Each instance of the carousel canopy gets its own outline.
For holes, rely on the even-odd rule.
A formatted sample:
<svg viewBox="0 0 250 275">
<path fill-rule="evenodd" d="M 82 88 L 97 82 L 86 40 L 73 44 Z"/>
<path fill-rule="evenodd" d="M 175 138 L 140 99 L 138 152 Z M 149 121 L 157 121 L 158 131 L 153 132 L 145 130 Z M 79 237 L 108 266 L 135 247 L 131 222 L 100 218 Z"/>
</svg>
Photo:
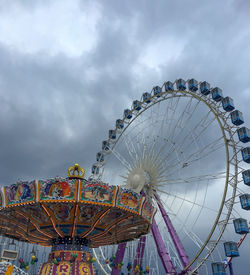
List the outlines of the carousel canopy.
<svg viewBox="0 0 250 275">
<path fill-rule="evenodd" d="M 24 181 L 8 186 L 1 188 L 0 197 L 0 229 L 3 234 L 9 237 L 28 242 L 35 243 L 45 246 L 50 246 L 55 244 L 76 242 L 91 247 L 113 244 L 134 239 L 148 233 L 155 213 L 155 210 L 148 198 L 130 190 L 115 186 L 111 186 L 100 181 L 84 180 L 84 169 L 77 164 L 69 168 L 67 178 L 56 178 L 45 180 L 36 180 L 29 182 Z"/>
</svg>

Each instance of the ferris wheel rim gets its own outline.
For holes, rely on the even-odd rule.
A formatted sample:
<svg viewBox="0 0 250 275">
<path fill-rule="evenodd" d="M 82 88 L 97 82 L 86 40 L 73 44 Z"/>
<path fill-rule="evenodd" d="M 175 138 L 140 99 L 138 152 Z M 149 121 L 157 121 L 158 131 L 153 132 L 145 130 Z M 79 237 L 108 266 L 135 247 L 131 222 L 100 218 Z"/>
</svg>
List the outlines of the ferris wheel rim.
<svg viewBox="0 0 250 275">
<path fill-rule="evenodd" d="M 142 111 L 138 112 L 133 109 L 131 110 L 134 116 L 133 119 L 129 120 L 124 128 L 119 134 L 115 141 L 112 141 L 111 148 L 114 148 L 119 140 L 123 134 L 132 123 L 145 111 L 149 109 L 156 104 L 162 101 L 168 100 L 171 97 L 167 97 L 168 94 L 172 94 L 172 97 L 177 97 L 176 94 L 180 93 L 182 94 L 177 96 L 182 97 L 189 96 L 203 102 L 211 111 L 215 117 L 220 128 L 224 140 L 224 144 L 226 155 L 226 176 L 225 180 L 224 189 L 218 213 L 209 233 L 207 238 L 202 247 L 198 251 L 194 257 L 184 269 L 186 270 L 197 260 L 204 249 L 210 240 L 217 226 L 220 221 L 221 214 L 225 205 L 226 197 L 228 191 L 229 179 L 230 163 L 229 146 L 227 137 L 225 133 L 225 125 L 229 126 L 230 132 L 233 142 L 234 140 L 233 135 L 231 130 L 232 126 L 227 123 L 226 119 L 222 117 L 222 114 L 227 112 L 217 112 L 214 110 L 218 111 L 220 106 L 216 103 L 212 102 L 212 99 L 208 104 L 208 97 L 203 95 L 198 95 L 194 92 L 179 90 L 175 90 L 169 91 L 162 92 L 161 98 L 159 98 L 155 95 L 151 95 L 150 99 L 156 99 L 155 101 L 153 100 L 151 104 L 145 104 Z M 227 210 L 227 222 L 223 226 L 221 233 L 217 239 L 217 243 L 209 251 L 205 260 L 209 257 L 213 250 L 217 245 L 225 229 L 232 210 L 232 208 Z M 199 265 L 192 270 L 192 272 L 196 271 L 205 261 L 201 261 Z M 232 199 L 234 201 L 237 184 L 233 188 L 233 194 Z M 238 170 L 238 163 L 235 163 L 236 170 Z M 105 167 L 105 162 L 99 166 L 101 167 Z M 235 172 L 236 181 L 237 181 L 238 173 Z M 235 141 L 233 146 L 235 150 Z M 106 141 L 110 142 L 110 138 Z M 122 120 L 125 121 L 125 119 Z"/>
</svg>

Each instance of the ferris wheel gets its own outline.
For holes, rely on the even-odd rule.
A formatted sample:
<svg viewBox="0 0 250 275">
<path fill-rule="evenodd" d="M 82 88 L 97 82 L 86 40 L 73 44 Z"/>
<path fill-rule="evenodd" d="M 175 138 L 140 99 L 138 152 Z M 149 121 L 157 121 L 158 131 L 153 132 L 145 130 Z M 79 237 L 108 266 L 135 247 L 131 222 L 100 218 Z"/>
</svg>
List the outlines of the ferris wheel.
<svg viewBox="0 0 250 275">
<path fill-rule="evenodd" d="M 136 240 L 111 247 L 102 247 L 93 250 L 103 274 L 149 274 L 184 274 L 210 274 L 211 270 L 213 274 L 226 274 L 221 249 L 224 245 L 226 256 L 231 257 L 238 256 L 237 243 L 231 240 L 232 226 L 237 234 L 245 234 L 249 232 L 247 219 L 241 218 L 240 204 L 244 210 L 250 210 L 250 196 L 245 190 L 250 183 L 250 171 L 248 165 L 250 161 L 250 147 L 245 146 L 250 140 L 250 130 L 243 126 L 244 121 L 242 113 L 234 107 L 232 98 L 223 96 L 221 88 L 212 88 L 208 82 L 199 82 L 193 79 L 187 80 L 179 79 L 174 82 L 166 81 L 162 87 L 157 86 L 153 88 L 151 92 L 145 92 L 139 99 L 132 102 L 131 108 L 124 110 L 122 118 L 116 120 L 115 128 L 108 131 L 108 139 L 102 142 L 102 147 L 96 156 L 96 161 L 93 165 L 91 178 L 101 180 L 110 184 L 122 186 L 141 194 L 150 199 L 154 206 L 158 208 L 149 234 Z"/>
</svg>

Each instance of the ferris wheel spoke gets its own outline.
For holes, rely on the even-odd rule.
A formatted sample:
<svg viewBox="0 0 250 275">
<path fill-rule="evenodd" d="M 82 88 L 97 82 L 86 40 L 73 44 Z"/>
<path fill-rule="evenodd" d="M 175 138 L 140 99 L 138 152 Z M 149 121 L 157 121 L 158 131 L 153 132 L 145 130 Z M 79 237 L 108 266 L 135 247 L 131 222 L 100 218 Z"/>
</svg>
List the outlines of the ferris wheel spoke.
<svg viewBox="0 0 250 275">
<path fill-rule="evenodd" d="M 186 223 L 180 219 L 175 215 L 176 218 L 181 225 L 181 227 L 185 234 L 185 238 L 188 237 L 198 248 L 199 250 L 202 247 L 203 241 L 201 241 L 201 240 L 191 229 L 188 233 L 188 229 L 186 227 Z M 162 202 L 168 211 L 168 212 L 172 212 L 171 208 L 169 208 L 169 207 L 163 200 Z M 205 248 L 208 250 L 207 245 Z M 169 239 L 168 237 L 167 239 Z"/>
<path fill-rule="evenodd" d="M 166 229 L 162 234 L 163 235 L 163 239 L 167 240 L 166 243 L 167 249 L 169 252 L 171 258 L 175 266 L 182 270 L 183 269 L 183 265 L 180 259 L 180 257 L 177 252 L 176 247 L 171 238 L 169 234 L 169 231 L 168 233 Z"/>
<path fill-rule="evenodd" d="M 210 113 L 209 111 L 198 123 L 199 124 L 195 125 L 192 129 L 189 129 L 188 133 L 183 139 L 179 141 L 180 147 L 179 149 L 183 150 L 184 146 L 188 148 L 189 147 L 194 143 L 194 141 L 202 135 L 210 125 L 211 124 L 215 121 L 216 118 L 214 116 L 212 119 L 208 120 Z M 172 150 L 168 152 L 165 158 L 164 158 L 165 160 L 174 152 L 175 148 L 173 147 L 172 146 Z M 186 144 L 185 142 L 191 138 L 189 137 L 193 137 L 192 141 L 190 143 Z M 195 132 L 200 126 L 201 128 L 202 129 L 195 134 L 194 134 Z M 174 140 L 173 142 L 172 140 L 172 144 L 175 144 Z M 185 132 L 184 129 L 180 132 Z M 205 127 L 204 125 L 205 123 Z"/>
<path fill-rule="evenodd" d="M 169 109 L 167 108 L 166 107 L 162 117 L 161 124 L 159 128 L 158 135 L 156 136 L 162 136 L 164 127 L 165 125 L 163 124 L 167 124 L 168 120 L 168 117 Z"/>
<path fill-rule="evenodd" d="M 134 167 L 137 160 L 138 154 L 136 150 L 135 149 L 133 142 L 129 142 L 129 140 L 128 139 L 124 139 L 124 144 L 125 144 L 130 157 L 131 164 L 133 164 L 130 166 Z"/>
<path fill-rule="evenodd" d="M 220 137 L 220 138 L 214 141 L 209 144 L 204 146 L 200 149 L 195 152 L 194 152 L 187 157 L 183 160 L 179 161 L 177 160 L 176 162 L 176 159 L 171 161 L 172 162 L 171 165 L 167 166 L 162 170 L 160 172 L 160 176 L 168 170 L 179 165 L 182 165 L 182 168 L 184 168 L 191 164 L 207 156 L 224 146 L 224 143 L 220 143 L 218 142 L 224 138 L 222 137 Z M 176 172 L 174 171 L 173 171 L 172 174 Z M 171 174 L 172 173 L 168 174 L 171 175 Z"/>
<path fill-rule="evenodd" d="M 174 246 L 177 252 L 179 258 L 184 268 L 189 263 L 189 259 L 183 246 L 181 242 L 180 241 L 179 237 L 176 232 L 170 219 L 164 208 L 158 195 L 159 194 L 155 194 L 155 198 L 159 208 L 164 221 L 168 229 L 168 231 L 174 244 Z"/>
<path fill-rule="evenodd" d="M 113 148 L 111 149 L 110 150 L 116 158 L 118 160 L 119 160 L 122 165 L 127 168 L 127 170 L 131 171 L 131 167 L 129 163 L 120 153 Z"/>
<path fill-rule="evenodd" d="M 175 179 L 164 178 L 164 182 L 162 183 L 157 183 L 156 186 L 164 186 L 167 184 L 174 184 L 189 183 L 198 182 L 207 181 L 225 178 L 226 176 L 225 172 L 219 172 L 221 173 L 213 174 L 209 174 L 194 176 L 187 178 L 173 178 Z"/>
<path fill-rule="evenodd" d="M 186 202 L 191 204 L 195 204 L 195 205 L 200 207 L 203 208 L 207 209 L 213 212 L 218 213 L 218 210 L 213 209 L 209 207 L 205 206 L 193 201 L 189 200 L 178 195 L 167 192 L 159 188 L 156 188 L 157 191 L 164 194 L 171 196 Z"/>
<path fill-rule="evenodd" d="M 172 104 L 172 101 L 175 99 L 171 98 L 170 104 L 171 102 L 170 106 L 171 107 L 167 106 L 168 109 L 172 111 L 171 117 L 166 121 L 170 121 L 169 122 L 168 128 L 171 129 L 174 119 L 174 117 L 176 113 L 178 102 L 179 104 L 180 97 L 177 97 L 177 98 L 174 104 Z"/>
<path fill-rule="evenodd" d="M 151 125 L 155 124 L 154 123 L 158 121 L 159 117 L 159 103 L 155 103 L 157 104 L 154 104 L 154 108 L 149 108 L 151 109 L 151 113 L 150 117 L 151 121 Z"/>
<path fill-rule="evenodd" d="M 178 215 L 175 215 L 175 217 L 181 225 L 181 231 L 182 229 L 185 233 L 185 235 L 184 239 L 187 237 L 191 239 L 197 246 L 199 248 L 201 248 L 204 242 L 199 238 L 197 234 L 195 234 L 193 229 L 196 224 L 198 217 L 197 218 L 190 229 L 188 230 L 186 226 L 186 220 L 184 221 L 179 218 L 178 219 Z M 168 212 L 172 213 L 173 212 L 171 208 L 165 203 L 167 202 L 162 201 L 162 202 L 168 211 Z M 204 198 L 203 203 L 201 206 L 203 207 L 200 207 L 199 216 L 201 212 L 204 207 L 205 195 Z M 204 247 L 208 250 L 210 249 L 206 246 Z"/>
<path fill-rule="evenodd" d="M 175 126 L 171 132 L 171 134 L 169 137 L 170 140 L 173 140 L 175 135 L 175 132 L 177 128 L 181 128 L 180 129 L 177 135 L 175 136 L 177 136 L 182 132 L 183 128 L 181 127 L 182 125 L 186 126 L 187 124 L 186 122 L 190 120 L 195 113 L 195 111 L 197 108 L 200 102 L 201 101 L 197 101 L 193 109 L 191 110 L 192 103 L 193 99 L 191 96 L 188 102 L 180 115 L 177 121 L 176 122 Z"/>
<path fill-rule="evenodd" d="M 197 234 L 196 234 L 192 231 L 187 231 L 187 230 L 184 226 L 184 230 L 186 234 L 186 236 L 190 238 L 198 247 L 199 248 L 201 248 L 204 242 L 204 241 L 201 240 Z M 208 250 L 209 250 L 208 246 L 205 246 L 205 249 Z"/>
<path fill-rule="evenodd" d="M 203 132 L 207 129 L 205 128 L 203 128 L 202 131 L 199 132 L 194 136 L 192 131 L 190 131 L 188 135 L 187 134 L 183 140 L 179 142 L 180 146 L 178 149 L 178 151 L 183 151 L 184 149 L 184 145 L 187 148 L 189 148 L 201 134 Z M 165 157 L 163 158 L 159 164 L 161 164 L 167 160 L 170 156 L 176 149 L 175 142 L 172 142 L 172 146 L 168 152 L 167 152 Z M 191 136 L 193 136 L 193 138 L 190 143 L 186 144 L 185 145 L 185 140 Z M 211 123 L 215 120 L 213 119 L 209 121 Z"/>
<path fill-rule="evenodd" d="M 185 218 L 182 222 L 183 225 L 185 225 L 186 223 L 186 222 L 190 216 L 194 206 L 196 205 L 193 203 L 192 204 L 192 205 L 190 209 L 188 214 L 185 215 Z M 176 216 L 178 216 L 178 215 L 182 208 L 182 205 L 177 212 Z M 183 206 L 184 202 L 186 202 L 186 198 L 183 198 L 182 203 Z M 182 226 L 179 230 L 179 233 L 181 233 L 183 229 L 183 226 Z M 204 205 L 200 205 L 200 209 L 203 209 L 204 207 Z M 193 223 L 193 226 L 195 226 L 195 223 Z M 171 207 L 172 209 L 172 206 Z"/>
</svg>

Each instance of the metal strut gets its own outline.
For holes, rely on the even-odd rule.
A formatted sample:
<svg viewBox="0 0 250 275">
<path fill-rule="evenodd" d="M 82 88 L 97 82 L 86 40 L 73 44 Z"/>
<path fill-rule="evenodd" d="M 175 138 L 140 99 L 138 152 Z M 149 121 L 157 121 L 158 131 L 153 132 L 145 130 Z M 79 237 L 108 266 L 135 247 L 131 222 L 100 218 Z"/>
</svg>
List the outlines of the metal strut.
<svg viewBox="0 0 250 275">
<path fill-rule="evenodd" d="M 177 275 L 177 273 L 175 267 L 172 262 L 168 252 L 166 248 L 161 235 L 157 224 L 156 223 L 155 218 L 154 220 L 151 229 L 155 242 L 157 247 L 158 253 L 163 265 L 164 269 L 167 274 L 176 275 Z"/>
<path fill-rule="evenodd" d="M 229 266 L 230 275 L 234 275 L 232 264 L 232 262 L 231 262 L 228 264 Z"/>
<path fill-rule="evenodd" d="M 123 260 L 125 252 L 126 246 L 126 242 L 124 243 L 119 244 L 117 250 L 115 259 L 114 266 L 112 269 L 111 275 L 119 275 L 121 274 L 121 270 L 118 269 L 118 264 L 120 264 Z"/>
<path fill-rule="evenodd" d="M 181 242 L 173 225 L 162 204 L 158 195 L 159 194 L 155 194 L 155 198 L 159 208 L 162 216 L 167 227 L 170 235 L 172 239 L 178 254 L 180 259 L 182 263 L 184 268 L 190 263 L 189 258 L 185 251 L 185 250 Z M 191 271 L 191 270 L 190 266 L 187 270 L 187 271 Z"/>
<path fill-rule="evenodd" d="M 142 261 L 144 253 L 145 245 L 146 241 L 146 237 L 144 236 L 140 238 L 139 242 L 137 247 L 136 254 L 133 265 L 133 269 L 134 271 L 138 263 L 139 267 L 140 266 L 142 265 Z"/>
</svg>

